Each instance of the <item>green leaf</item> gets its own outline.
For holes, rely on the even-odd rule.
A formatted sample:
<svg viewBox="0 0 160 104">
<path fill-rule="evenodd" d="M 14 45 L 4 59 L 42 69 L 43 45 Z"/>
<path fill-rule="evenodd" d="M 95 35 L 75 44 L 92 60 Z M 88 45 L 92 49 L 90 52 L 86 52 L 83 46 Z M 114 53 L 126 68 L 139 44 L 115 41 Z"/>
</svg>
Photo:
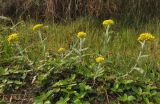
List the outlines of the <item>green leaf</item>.
<svg viewBox="0 0 160 104">
<path fill-rule="evenodd" d="M 45 104 L 50 104 L 52 103 L 48 100 L 43 103 Z"/>
<path fill-rule="evenodd" d="M 0 19 L 8 21 L 11 21 L 11 18 L 3 16 L 0 16 Z"/>
<path fill-rule="evenodd" d="M 14 81 L 14 83 L 18 85 L 22 85 L 23 83 L 20 81 Z"/>
<path fill-rule="evenodd" d="M 126 102 L 127 100 L 127 95 L 125 94 L 122 96 L 118 97 L 119 100 L 123 102 Z"/>
<path fill-rule="evenodd" d="M 67 103 L 70 99 L 68 96 L 64 98 L 62 96 L 59 101 L 56 102 L 56 104 L 67 104 Z"/>
<path fill-rule="evenodd" d="M 145 103 L 148 104 L 155 104 L 151 102 L 150 102 L 148 98 L 144 98 Z"/>
<path fill-rule="evenodd" d="M 135 97 L 131 95 L 129 97 L 127 94 L 123 94 L 125 95 L 119 97 L 118 99 L 123 102 L 130 102 L 136 99 Z"/>
<path fill-rule="evenodd" d="M 40 81 L 44 81 L 42 80 L 46 79 L 46 74 L 38 76 L 38 80 Z"/>
<path fill-rule="evenodd" d="M 72 104 L 91 104 L 87 101 L 81 101 L 80 99 L 76 99 L 72 102 L 75 102 Z"/>
<path fill-rule="evenodd" d="M 45 97 L 42 99 L 46 100 L 49 96 L 51 96 L 55 90 L 51 90 L 44 94 Z"/>
<path fill-rule="evenodd" d="M 57 82 L 52 86 L 59 86 L 66 85 L 68 83 L 67 80 L 61 80 Z"/>
<path fill-rule="evenodd" d="M 132 96 L 128 96 L 127 102 L 128 100 L 129 102 L 135 100 L 136 98 L 135 97 L 131 95 Z"/>
<path fill-rule="evenodd" d="M 34 98 L 34 100 L 33 104 L 43 104 L 43 101 L 42 96 L 38 96 Z"/>
<path fill-rule="evenodd" d="M 97 69 L 95 72 L 94 76 L 95 78 L 100 77 L 104 74 L 104 69 L 100 68 L 102 69 Z"/>
<path fill-rule="evenodd" d="M 113 91 L 115 92 L 119 87 L 120 83 L 119 85 L 119 82 L 115 82 L 113 87 L 112 90 Z"/>
<path fill-rule="evenodd" d="M 41 95 L 34 98 L 34 104 L 45 104 L 43 102 L 47 100 L 49 97 L 50 96 L 53 94 L 54 90 L 51 90 L 46 93 L 41 94 Z M 47 103 L 46 102 L 46 104 L 47 104 Z"/>
<path fill-rule="evenodd" d="M 82 53 L 81 52 L 75 48 L 73 48 L 73 52 L 74 51 L 78 54 Z"/>
<path fill-rule="evenodd" d="M 81 99 L 76 99 L 72 102 L 74 102 L 74 104 L 84 104 L 79 100 Z"/>
<path fill-rule="evenodd" d="M 76 97 L 80 99 L 80 98 L 84 98 L 84 97 L 86 94 L 86 92 L 82 92 L 74 94 L 76 95 Z"/>
<path fill-rule="evenodd" d="M 91 87 L 90 86 L 85 84 L 86 83 L 80 83 L 79 86 L 81 91 L 91 90 Z"/>
<path fill-rule="evenodd" d="M 0 67 L 0 75 L 7 75 L 8 74 L 7 69 Z"/>
<path fill-rule="evenodd" d="M 0 84 L 0 93 L 3 93 L 5 85 L 6 84 Z"/>
<path fill-rule="evenodd" d="M 136 92 L 140 95 L 142 95 L 142 91 L 143 93 L 142 88 L 138 88 L 138 92 Z"/>
<path fill-rule="evenodd" d="M 60 88 L 54 88 L 52 91 L 56 93 L 60 91 Z"/>
<path fill-rule="evenodd" d="M 63 80 L 61 80 L 57 82 L 54 84 L 53 83 L 53 87 L 57 86 L 70 85 L 71 85 L 71 88 L 74 84 L 75 85 L 74 83 L 73 85 L 70 83 L 73 83 L 75 79 L 76 75 L 74 73 L 70 78 Z M 69 87 L 68 86 L 68 88 L 69 88 Z"/>
<path fill-rule="evenodd" d="M 66 89 L 69 90 L 71 90 L 73 86 L 77 85 L 75 84 L 72 84 L 68 85 Z"/>
<path fill-rule="evenodd" d="M 133 82 L 133 80 L 123 80 L 122 83 L 125 84 L 129 84 Z"/>
<path fill-rule="evenodd" d="M 141 55 L 140 57 L 142 58 L 150 56 L 148 55 Z"/>
<path fill-rule="evenodd" d="M 134 67 L 133 69 L 134 69 L 141 73 L 142 75 L 144 72 L 144 70 L 143 69 L 138 67 Z"/>
</svg>

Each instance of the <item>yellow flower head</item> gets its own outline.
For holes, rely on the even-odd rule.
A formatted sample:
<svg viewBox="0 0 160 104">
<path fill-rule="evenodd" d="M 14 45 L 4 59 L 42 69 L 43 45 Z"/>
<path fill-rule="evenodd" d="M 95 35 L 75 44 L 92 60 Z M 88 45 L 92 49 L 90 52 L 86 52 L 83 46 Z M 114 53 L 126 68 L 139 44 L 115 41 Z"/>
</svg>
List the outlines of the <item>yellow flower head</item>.
<svg viewBox="0 0 160 104">
<path fill-rule="evenodd" d="M 105 26 L 109 25 L 113 25 L 114 23 L 115 22 L 111 19 L 107 19 L 109 20 L 104 20 L 102 24 Z"/>
<path fill-rule="evenodd" d="M 9 35 L 7 39 L 8 42 L 11 43 L 18 41 L 19 39 L 18 35 L 16 33 L 12 33 L 14 34 Z"/>
<path fill-rule="evenodd" d="M 59 53 L 63 53 L 67 50 L 64 48 L 59 48 L 58 51 Z"/>
<path fill-rule="evenodd" d="M 144 41 L 147 40 L 145 41 L 149 40 L 150 40 L 150 41 L 155 39 L 155 38 L 152 34 L 148 33 L 144 33 L 140 34 L 140 35 L 137 40 L 140 41 Z"/>
<path fill-rule="evenodd" d="M 103 58 L 105 57 L 100 56 L 95 59 L 97 63 L 103 63 L 105 59 Z"/>
<path fill-rule="evenodd" d="M 35 25 L 34 25 L 32 29 L 35 30 L 42 28 L 44 25 L 42 24 L 37 24 Z"/>
<path fill-rule="evenodd" d="M 86 33 L 84 32 L 78 32 L 77 37 L 80 38 L 85 38 L 86 37 Z"/>
</svg>

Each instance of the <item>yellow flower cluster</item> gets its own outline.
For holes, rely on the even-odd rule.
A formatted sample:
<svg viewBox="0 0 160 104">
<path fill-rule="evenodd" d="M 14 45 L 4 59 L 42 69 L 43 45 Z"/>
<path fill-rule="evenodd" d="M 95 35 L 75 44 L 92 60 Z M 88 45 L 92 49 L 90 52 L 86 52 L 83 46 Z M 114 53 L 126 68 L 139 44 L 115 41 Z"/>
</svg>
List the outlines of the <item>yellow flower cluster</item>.
<svg viewBox="0 0 160 104">
<path fill-rule="evenodd" d="M 7 39 L 8 42 L 11 43 L 18 41 L 19 39 L 18 35 L 16 33 L 12 33 L 14 34 L 9 35 Z"/>
<path fill-rule="evenodd" d="M 80 38 L 85 38 L 87 34 L 84 32 L 78 32 L 77 37 Z"/>
<path fill-rule="evenodd" d="M 105 57 L 100 56 L 96 58 L 96 62 L 99 63 L 103 63 L 105 59 L 103 58 Z"/>
<path fill-rule="evenodd" d="M 137 40 L 140 41 L 150 40 L 154 40 L 155 38 L 152 34 L 148 33 L 144 33 L 140 34 L 140 35 Z"/>
<path fill-rule="evenodd" d="M 109 20 L 104 20 L 102 24 L 105 26 L 109 25 L 113 25 L 114 23 L 115 22 L 111 19 L 107 19 Z"/>
<path fill-rule="evenodd" d="M 58 51 L 59 53 L 63 53 L 67 50 L 64 48 L 59 48 Z"/>
<path fill-rule="evenodd" d="M 34 25 L 32 29 L 35 30 L 36 30 L 44 26 L 43 24 L 37 24 L 35 25 Z"/>
</svg>

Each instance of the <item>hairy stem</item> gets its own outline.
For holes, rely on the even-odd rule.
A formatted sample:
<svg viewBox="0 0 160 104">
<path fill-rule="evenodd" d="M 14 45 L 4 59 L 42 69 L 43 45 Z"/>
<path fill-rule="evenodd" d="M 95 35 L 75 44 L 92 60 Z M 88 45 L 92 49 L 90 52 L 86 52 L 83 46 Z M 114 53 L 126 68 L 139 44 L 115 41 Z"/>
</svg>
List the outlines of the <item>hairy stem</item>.
<svg viewBox="0 0 160 104">
<path fill-rule="evenodd" d="M 123 78 L 127 76 L 134 71 L 137 66 L 139 61 L 141 58 L 145 44 L 145 41 L 141 42 L 141 49 L 136 60 L 136 61 L 135 65 L 131 68 L 131 70 L 124 75 L 119 77 L 119 78 L 122 77 Z"/>
</svg>

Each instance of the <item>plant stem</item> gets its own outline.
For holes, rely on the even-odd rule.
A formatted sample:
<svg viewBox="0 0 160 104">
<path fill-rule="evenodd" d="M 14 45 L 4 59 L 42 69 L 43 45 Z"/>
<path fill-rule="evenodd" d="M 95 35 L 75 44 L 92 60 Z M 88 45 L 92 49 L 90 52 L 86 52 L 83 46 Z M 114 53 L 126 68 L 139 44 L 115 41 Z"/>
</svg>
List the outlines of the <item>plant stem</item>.
<svg viewBox="0 0 160 104">
<path fill-rule="evenodd" d="M 19 44 L 17 43 L 16 42 L 16 46 L 19 51 L 22 57 L 23 56 L 24 57 L 23 51 L 22 50 Z"/>
<path fill-rule="evenodd" d="M 106 31 L 105 36 L 108 37 L 109 36 L 109 32 L 110 26 L 109 24 L 106 29 Z"/>
<path fill-rule="evenodd" d="M 45 49 L 46 51 L 45 47 L 46 49 L 44 42 L 42 38 L 42 35 L 39 29 L 38 33 L 42 47 L 43 47 L 43 52 L 45 55 Z"/>
<path fill-rule="evenodd" d="M 101 67 L 101 63 L 99 63 L 97 67 L 98 68 L 94 70 L 95 72 L 93 79 L 93 87 L 95 84 L 95 80 L 96 82 L 97 75 L 96 71 L 100 69 Z"/>
<path fill-rule="evenodd" d="M 80 49 L 79 50 L 81 54 L 82 48 L 82 39 L 80 39 Z"/>
<path fill-rule="evenodd" d="M 18 43 L 16 43 L 16 46 L 20 53 L 22 57 L 28 61 L 30 66 L 32 66 L 32 62 L 33 63 L 28 57 L 28 55 L 24 55 L 23 51 Z"/>
<path fill-rule="evenodd" d="M 80 55 L 80 59 L 82 62 L 82 49 L 83 41 L 80 37 L 80 45 L 79 49 Z"/>
<path fill-rule="evenodd" d="M 104 50 L 108 49 L 107 48 L 107 45 L 110 39 L 109 33 L 110 25 L 108 25 L 105 32 L 104 38 L 105 40 L 103 42 L 103 52 L 104 54 Z"/>
<path fill-rule="evenodd" d="M 127 76 L 134 71 L 137 66 L 140 59 L 142 55 L 143 50 L 145 45 L 145 39 L 142 43 L 141 41 L 141 49 L 136 60 L 136 62 L 134 66 L 133 66 L 129 72 L 124 75 L 119 77 L 119 78 L 122 77 L 123 78 Z"/>
<path fill-rule="evenodd" d="M 64 57 L 64 53 L 61 54 L 61 59 L 65 58 Z"/>
</svg>

